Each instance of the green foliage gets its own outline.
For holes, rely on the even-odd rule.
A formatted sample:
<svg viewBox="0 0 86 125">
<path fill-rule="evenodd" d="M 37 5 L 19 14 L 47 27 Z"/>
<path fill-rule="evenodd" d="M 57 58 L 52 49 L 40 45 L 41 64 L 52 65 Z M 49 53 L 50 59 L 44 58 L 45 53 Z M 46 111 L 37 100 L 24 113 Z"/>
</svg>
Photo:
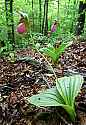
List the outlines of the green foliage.
<svg viewBox="0 0 86 125">
<path fill-rule="evenodd" d="M 2 26 L 4 27 L 0 27 L 0 41 L 6 41 L 7 39 L 7 37 L 6 26 Z"/>
<path fill-rule="evenodd" d="M 16 42 L 16 46 L 17 50 L 19 47 L 20 49 L 23 48 L 23 49 L 28 47 L 29 43 L 29 39 L 27 35 L 23 36 L 21 35 L 17 35 Z"/>
<path fill-rule="evenodd" d="M 75 106 L 75 98 L 78 94 L 83 83 L 83 77 L 80 75 L 75 75 L 73 76 L 58 78 L 58 80 L 56 80 L 56 87 L 49 89 L 46 90 L 46 91 L 36 95 L 31 96 L 33 97 L 28 98 L 29 103 L 30 103 L 39 107 L 43 106 L 47 107 L 48 106 L 60 106 L 64 108 L 66 110 L 70 117 L 72 121 L 74 121 L 76 116 L 75 108 L 74 104 Z"/>
<path fill-rule="evenodd" d="M 15 40 L 16 48 L 27 48 L 29 44 L 33 44 L 33 43 L 38 45 L 37 43 L 43 44 L 50 43 L 53 45 L 58 38 L 63 39 L 64 36 L 64 43 L 66 40 L 66 38 L 70 37 L 70 34 L 74 34 L 75 30 L 76 23 L 78 14 L 78 0 L 61 0 L 58 6 L 58 1 L 56 0 L 49 0 L 48 15 L 48 31 L 50 31 L 51 27 L 52 24 L 54 20 L 57 20 L 59 24 L 57 27 L 57 28 L 56 32 L 52 33 L 50 38 L 47 38 L 47 36 L 43 36 L 40 32 L 42 31 L 43 18 L 44 8 L 44 0 L 41 0 L 41 4 L 39 2 L 39 0 L 33 0 L 33 8 L 32 5 L 32 0 L 20 0 L 22 1 L 16 0 L 17 1 L 13 1 L 13 14 L 14 22 Z M 6 41 L 8 40 L 8 36 L 7 31 L 11 29 L 9 29 L 7 28 L 6 21 L 5 3 L 5 2 L 6 1 L 2 0 L 0 3 L 0 23 L 0 40 Z M 19 22 L 20 17 L 20 13 L 21 13 L 28 18 L 29 26 L 27 35 L 19 34 L 16 32 L 16 28 Z M 85 37 L 86 35 L 86 33 L 85 28 L 86 30 L 86 25 L 85 25 L 83 37 Z M 6 47 L 5 47 L 1 49 L 1 54 L 4 50 L 5 49 L 6 51 Z M 32 37 L 32 39 L 30 39 L 29 35 L 30 33 L 33 34 Z M 40 12 L 40 7 L 41 6 L 41 10 Z M 34 32 L 36 33 L 33 33 Z"/>
<path fill-rule="evenodd" d="M 0 48 L 0 55 L 7 53 L 12 50 L 13 50 L 13 48 L 12 43 L 11 45 L 9 41 L 5 41 L 5 46 Z"/>
<path fill-rule="evenodd" d="M 61 45 L 60 44 L 58 48 L 52 47 L 54 46 L 43 48 L 40 49 L 40 52 L 42 52 L 46 54 L 51 58 L 54 63 L 56 63 L 61 55 L 65 50 L 66 48 L 72 44 L 72 42 L 66 43 L 62 42 Z"/>
<path fill-rule="evenodd" d="M 15 52 L 10 52 L 8 55 L 8 60 L 12 63 L 14 63 L 16 60 L 16 56 Z"/>
<path fill-rule="evenodd" d="M 48 42 L 48 38 L 42 34 L 40 33 L 34 33 L 32 39 L 32 41 L 35 45 L 37 43 L 44 44 Z"/>
</svg>

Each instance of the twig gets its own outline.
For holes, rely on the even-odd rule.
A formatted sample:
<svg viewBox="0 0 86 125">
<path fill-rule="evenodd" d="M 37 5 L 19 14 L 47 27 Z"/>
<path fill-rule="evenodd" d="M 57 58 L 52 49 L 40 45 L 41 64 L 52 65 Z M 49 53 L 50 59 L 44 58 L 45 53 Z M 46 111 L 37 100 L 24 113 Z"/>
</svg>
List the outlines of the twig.
<svg viewBox="0 0 86 125">
<path fill-rule="evenodd" d="M 43 79 L 46 83 L 49 89 L 50 88 L 51 88 L 47 80 L 44 76 L 45 75 L 42 75 Z"/>
</svg>

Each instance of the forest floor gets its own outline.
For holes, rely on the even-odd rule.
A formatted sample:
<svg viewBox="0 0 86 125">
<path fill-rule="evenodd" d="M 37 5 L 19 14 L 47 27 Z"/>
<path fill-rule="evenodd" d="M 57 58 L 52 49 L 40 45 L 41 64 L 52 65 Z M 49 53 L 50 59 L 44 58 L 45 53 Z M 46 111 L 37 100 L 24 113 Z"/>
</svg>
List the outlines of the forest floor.
<svg viewBox="0 0 86 125">
<path fill-rule="evenodd" d="M 15 63 L 12 63 L 5 58 L 0 58 L 0 125 L 86 125 L 86 41 L 82 41 L 80 42 L 74 43 L 73 45 L 69 47 L 61 57 L 58 65 L 54 66 L 54 69 L 58 77 L 62 77 L 64 75 L 78 74 L 79 73 L 84 76 L 85 81 L 82 87 L 81 91 L 76 99 L 76 107 L 77 117 L 75 122 L 74 123 L 70 123 L 68 122 L 69 120 L 65 111 L 61 108 L 45 108 L 41 109 L 31 105 L 26 102 L 25 97 L 27 97 L 40 92 L 41 91 L 53 86 L 54 84 L 54 76 L 52 72 L 49 68 L 47 63 L 43 57 L 38 53 L 30 49 L 21 50 L 16 53 L 18 58 L 17 59 Z M 32 57 L 30 58 L 27 57 Z"/>
</svg>

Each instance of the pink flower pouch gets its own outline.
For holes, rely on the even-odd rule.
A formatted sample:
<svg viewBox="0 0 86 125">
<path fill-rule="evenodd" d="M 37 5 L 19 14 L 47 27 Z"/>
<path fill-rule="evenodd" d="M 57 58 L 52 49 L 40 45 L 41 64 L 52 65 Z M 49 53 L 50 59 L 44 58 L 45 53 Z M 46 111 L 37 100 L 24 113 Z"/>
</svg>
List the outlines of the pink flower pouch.
<svg viewBox="0 0 86 125">
<path fill-rule="evenodd" d="M 51 32 L 55 32 L 57 27 L 57 26 L 53 24 L 51 27 Z"/>
<path fill-rule="evenodd" d="M 24 23 L 20 23 L 17 27 L 17 32 L 20 33 L 25 33 L 27 31 L 26 28 L 25 24 Z"/>
</svg>

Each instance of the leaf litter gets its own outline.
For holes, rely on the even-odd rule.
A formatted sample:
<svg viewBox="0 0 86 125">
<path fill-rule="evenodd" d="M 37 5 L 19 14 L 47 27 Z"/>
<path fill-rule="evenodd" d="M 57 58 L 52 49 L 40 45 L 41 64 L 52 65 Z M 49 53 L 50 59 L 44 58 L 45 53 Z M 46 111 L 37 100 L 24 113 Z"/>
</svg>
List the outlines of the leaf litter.
<svg viewBox="0 0 86 125">
<path fill-rule="evenodd" d="M 52 87 L 54 85 L 54 81 L 55 79 L 53 74 L 47 65 L 47 63 L 41 55 L 35 51 L 31 49 L 20 50 L 16 52 L 17 58 L 17 59 L 15 63 L 13 63 L 9 62 L 6 58 L 0 58 L 0 125 L 67 125 L 65 124 L 72 125 L 85 125 L 86 121 L 84 120 L 86 115 L 86 41 L 78 43 L 75 43 L 69 47 L 61 57 L 59 60 L 59 64 L 53 67 L 56 73 L 56 74 L 60 77 L 64 75 L 68 75 L 77 74 L 79 73 L 84 76 L 85 81 L 82 87 L 81 91 L 76 99 L 76 110 L 78 115 L 78 119 L 76 119 L 75 123 L 70 124 L 70 123 L 64 120 L 67 118 L 67 113 L 65 116 L 65 112 L 62 108 L 58 109 L 53 108 L 52 110 L 48 108 L 39 108 L 26 103 L 25 97 L 27 97 L 45 90 L 48 88 Z M 61 111 L 61 114 L 57 113 Z M 61 116 L 63 115 L 64 117 Z"/>
</svg>

